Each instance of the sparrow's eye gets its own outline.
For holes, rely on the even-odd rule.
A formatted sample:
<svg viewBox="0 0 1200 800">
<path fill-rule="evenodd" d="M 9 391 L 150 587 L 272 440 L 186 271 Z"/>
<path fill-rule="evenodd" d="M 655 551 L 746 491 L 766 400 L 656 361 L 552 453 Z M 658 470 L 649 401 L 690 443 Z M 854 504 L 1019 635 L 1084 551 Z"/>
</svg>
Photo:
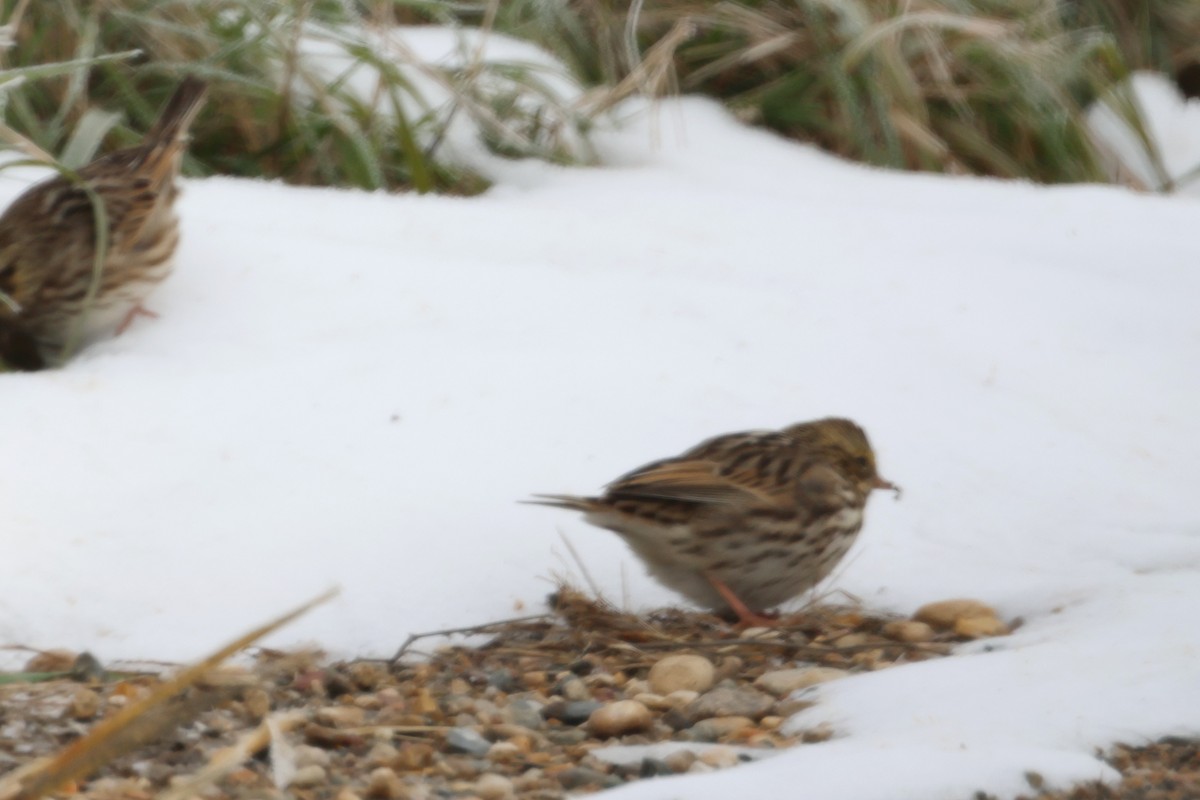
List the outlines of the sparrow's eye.
<svg viewBox="0 0 1200 800">
<path fill-rule="evenodd" d="M 858 466 L 865 468 L 869 466 L 869 460 L 864 456 L 858 456 L 855 460 Z"/>
</svg>

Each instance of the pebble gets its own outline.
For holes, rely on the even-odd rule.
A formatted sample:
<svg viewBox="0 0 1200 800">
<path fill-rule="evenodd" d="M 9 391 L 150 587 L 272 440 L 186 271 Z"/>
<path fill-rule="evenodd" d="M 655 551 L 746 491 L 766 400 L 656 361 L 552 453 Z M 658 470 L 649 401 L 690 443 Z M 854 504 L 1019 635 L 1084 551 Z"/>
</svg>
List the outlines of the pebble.
<svg viewBox="0 0 1200 800">
<path fill-rule="evenodd" d="M 413 699 L 413 709 L 415 713 L 425 715 L 437 714 L 440 710 L 438 705 L 428 688 L 422 687 L 417 693 Z"/>
<path fill-rule="evenodd" d="M 524 752 L 521 747 L 512 742 L 495 742 L 489 749 L 486 755 L 489 760 L 502 763 L 517 760 Z"/>
<path fill-rule="evenodd" d="M 817 743 L 830 740 L 833 736 L 834 731 L 831 725 L 827 722 L 822 722 L 816 726 L 801 733 L 801 740 L 805 743 Z"/>
<path fill-rule="evenodd" d="M 387 767 L 380 767 L 371 771 L 365 793 L 367 797 L 379 800 L 408 800 L 409 794 L 404 784 L 395 771 Z"/>
<path fill-rule="evenodd" d="M 365 711 L 361 708 L 353 706 L 328 706 L 317 710 L 316 719 L 320 724 L 339 729 L 361 727 L 365 722 Z"/>
<path fill-rule="evenodd" d="M 839 637 L 833 642 L 834 646 L 840 648 L 853 648 L 860 647 L 870 641 L 870 637 L 866 634 L 861 632 L 852 632 Z"/>
<path fill-rule="evenodd" d="M 270 712 L 270 695 L 263 689 L 259 687 L 254 687 L 245 692 L 242 699 L 242 703 L 246 714 L 251 720 L 260 721 Z"/>
<path fill-rule="evenodd" d="M 882 629 L 883 635 L 897 641 L 911 643 L 927 642 L 933 639 L 935 634 L 933 629 L 928 623 L 915 620 L 895 620 L 884 625 Z"/>
<path fill-rule="evenodd" d="M 591 693 L 584 682 L 578 678 L 572 678 L 563 682 L 558 693 L 560 693 L 567 701 L 587 701 L 592 699 Z"/>
<path fill-rule="evenodd" d="M 289 785 L 295 787 L 309 787 L 322 785 L 327 782 L 327 772 L 325 768 L 317 764 L 309 764 L 298 769 L 297 770 L 290 781 Z"/>
<path fill-rule="evenodd" d="M 667 695 L 678 690 L 689 690 L 701 693 L 708 691 L 714 685 L 716 670 L 712 662 L 703 656 L 691 654 L 675 654 L 664 657 L 654 664 L 648 673 L 648 681 L 651 692 L 661 695 Z"/>
<path fill-rule="evenodd" d="M 404 742 L 390 765 L 405 771 L 414 771 L 428 766 L 434 762 L 436 753 L 433 746 L 424 742 Z"/>
<path fill-rule="evenodd" d="M 342 787 L 335 796 L 335 800 L 361 800 L 360 796 L 348 787 Z"/>
<path fill-rule="evenodd" d="M 544 718 L 542 713 L 544 705 L 534 700 L 525 698 L 520 698 L 511 701 L 502 713 L 512 723 L 533 730 L 541 729 L 544 725 Z"/>
<path fill-rule="evenodd" d="M 783 699 L 776 703 L 772 710 L 773 715 L 778 715 L 784 717 L 789 717 L 814 706 L 816 703 L 814 699 L 803 697 L 790 697 Z"/>
<path fill-rule="evenodd" d="M 642 759 L 637 775 L 642 778 L 657 777 L 671 775 L 677 772 L 666 761 L 649 757 Z"/>
<path fill-rule="evenodd" d="M 296 745 L 294 749 L 294 756 L 296 765 L 302 768 L 308 766 L 319 766 L 323 768 L 327 768 L 331 766 L 332 758 L 329 751 L 325 749 L 308 745 Z"/>
<path fill-rule="evenodd" d="M 725 768 L 738 765 L 739 761 L 737 754 L 732 748 L 726 747 L 715 747 L 706 751 L 699 756 L 699 760 L 703 763 L 715 768 Z"/>
<path fill-rule="evenodd" d="M 75 720 L 84 721 L 93 719 L 99 711 L 101 704 L 101 699 L 99 693 L 84 687 L 80 687 L 72 694 L 69 710 L 70 717 Z"/>
<path fill-rule="evenodd" d="M 611 737 L 645 730 L 651 726 L 653 718 L 648 708 L 637 700 L 620 700 L 601 707 L 592 713 L 587 722 L 588 731 L 599 737 Z"/>
<path fill-rule="evenodd" d="M 563 729 L 552 729 L 545 732 L 545 736 L 547 740 L 554 744 L 562 746 L 569 746 L 577 744 L 587 740 L 589 736 L 588 732 L 580 727 L 574 727 Z"/>
<path fill-rule="evenodd" d="M 718 682 L 727 679 L 734 678 L 742 673 L 745 667 L 744 661 L 740 657 L 733 655 L 729 655 L 722 658 L 717 665 L 715 679 Z"/>
<path fill-rule="evenodd" d="M 514 787 L 512 781 L 506 777 L 493 773 L 486 773 L 477 780 L 474 786 L 474 790 L 481 800 L 503 800 L 514 796 Z"/>
<path fill-rule="evenodd" d="M 693 722 L 714 717 L 743 716 L 757 719 L 767 715 L 776 701 L 773 697 L 751 688 L 718 687 L 700 696 L 684 709 L 684 713 Z"/>
<path fill-rule="evenodd" d="M 682 730 L 688 728 L 693 723 L 683 709 L 671 709 L 662 715 L 661 720 L 663 724 L 676 731 Z"/>
<path fill-rule="evenodd" d="M 717 742 L 723 737 L 754 725 L 753 719 L 743 716 L 721 716 L 699 721 L 685 732 L 690 740 L 700 742 Z"/>
<path fill-rule="evenodd" d="M 370 767 L 386 766 L 394 763 L 399 755 L 399 751 L 393 746 L 386 742 L 377 742 L 367 754 L 365 758 L 366 764 Z"/>
<path fill-rule="evenodd" d="M 987 617 L 998 618 L 996 611 L 989 606 L 979 601 L 971 599 L 951 599 L 926 604 L 918 609 L 914 616 L 915 620 L 926 623 L 935 628 L 947 629 L 952 628 L 959 619 L 974 617 Z"/>
<path fill-rule="evenodd" d="M 519 692 L 521 689 L 520 683 L 512 671 L 506 668 L 499 668 L 501 669 L 492 670 L 485 672 L 485 677 L 489 685 L 507 693 Z"/>
<path fill-rule="evenodd" d="M 678 709 L 682 709 L 698 698 L 700 693 L 692 690 L 681 689 L 672 692 L 665 696 L 665 700 L 670 708 Z"/>
<path fill-rule="evenodd" d="M 559 774 L 558 778 L 564 789 L 572 790 L 592 786 L 603 788 L 610 788 L 620 784 L 622 780 L 614 775 L 610 775 L 585 767 L 572 767 Z"/>
<path fill-rule="evenodd" d="M 547 719 L 556 719 L 568 725 L 578 725 L 586 722 L 595 711 L 604 704 L 589 700 L 587 701 L 553 702 L 543 708 L 540 714 Z"/>
<path fill-rule="evenodd" d="M 681 749 L 667 755 L 663 761 L 669 766 L 674 773 L 683 773 L 688 771 L 697 759 L 696 755 L 693 751 L 685 749 Z"/>
<path fill-rule="evenodd" d="M 350 679 L 361 689 L 369 691 L 378 687 L 388 675 L 381 664 L 370 662 L 358 662 L 350 665 L 348 671 Z"/>
<path fill-rule="evenodd" d="M 479 733 L 471 728 L 457 727 L 452 729 L 447 733 L 445 743 L 449 752 L 470 755 L 480 757 L 485 756 L 493 745 Z"/>
<path fill-rule="evenodd" d="M 651 693 L 639 693 L 631 698 L 653 710 L 664 711 L 672 707 L 666 700 L 665 696 Z"/>
<path fill-rule="evenodd" d="M 954 630 L 957 635 L 974 639 L 1006 635 L 1010 632 L 1008 626 L 998 618 L 990 616 L 979 616 L 975 617 L 966 617 L 957 619 L 954 624 Z"/>
<path fill-rule="evenodd" d="M 778 697 L 785 696 L 795 691 L 822 683 L 846 677 L 850 673 L 845 670 L 827 667 L 806 667 L 771 671 L 763 674 L 754 681 L 754 686 Z"/>
</svg>

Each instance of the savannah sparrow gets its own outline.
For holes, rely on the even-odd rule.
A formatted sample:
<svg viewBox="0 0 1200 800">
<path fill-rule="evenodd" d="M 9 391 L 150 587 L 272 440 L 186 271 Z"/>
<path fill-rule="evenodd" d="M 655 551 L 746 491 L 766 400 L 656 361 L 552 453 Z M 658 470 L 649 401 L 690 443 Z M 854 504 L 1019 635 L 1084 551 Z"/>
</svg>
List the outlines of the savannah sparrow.
<svg viewBox="0 0 1200 800">
<path fill-rule="evenodd" d="M 0 358 L 11 368 L 35 370 L 71 354 L 63 352 L 74 343 L 83 344 L 98 337 L 123 330 L 137 313 L 146 313 L 141 302 L 170 271 L 179 236 L 179 222 L 173 206 L 178 193 L 176 183 L 189 126 L 200 107 L 207 89 L 205 81 L 189 76 L 183 80 L 140 145 L 110 153 L 80 168 L 75 176 L 59 175 L 33 186 L 16 199 L 0 217 Z M 96 227 L 91 192 L 101 201 L 108 221 L 107 250 L 98 275 L 95 269 Z"/>
<path fill-rule="evenodd" d="M 863 430 L 850 420 L 832 418 L 790 426 L 781 430 L 734 433 L 710 439 L 676 457 L 650 463 L 610 483 L 601 497 L 538 495 L 535 503 L 583 511 L 588 522 L 614 531 L 628 543 L 658 581 L 704 607 L 735 614 L 743 626 L 773 624 L 761 612 L 796 597 L 822 580 L 845 555 L 859 532 L 868 495 L 874 488 L 900 490 L 877 475 L 873 451 Z"/>
</svg>

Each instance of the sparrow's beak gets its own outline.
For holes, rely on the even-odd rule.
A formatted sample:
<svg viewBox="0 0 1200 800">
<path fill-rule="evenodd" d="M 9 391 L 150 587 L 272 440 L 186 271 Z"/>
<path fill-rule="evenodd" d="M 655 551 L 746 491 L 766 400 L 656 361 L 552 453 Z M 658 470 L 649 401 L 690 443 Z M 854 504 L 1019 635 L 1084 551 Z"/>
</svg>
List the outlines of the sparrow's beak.
<svg viewBox="0 0 1200 800">
<path fill-rule="evenodd" d="M 897 499 L 901 496 L 902 492 L 901 488 L 890 482 L 878 476 L 877 475 L 871 485 L 873 489 L 885 489 L 893 491 Z"/>
</svg>

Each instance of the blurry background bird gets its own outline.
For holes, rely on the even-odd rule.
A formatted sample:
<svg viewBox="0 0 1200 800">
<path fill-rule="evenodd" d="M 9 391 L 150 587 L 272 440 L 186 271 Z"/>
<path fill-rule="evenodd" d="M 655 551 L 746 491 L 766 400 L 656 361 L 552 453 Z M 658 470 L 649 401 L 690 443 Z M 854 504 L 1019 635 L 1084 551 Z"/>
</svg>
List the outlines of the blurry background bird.
<svg viewBox="0 0 1200 800">
<path fill-rule="evenodd" d="M 136 313 L 147 313 L 141 304 L 147 295 L 169 273 L 179 238 L 179 222 L 173 206 L 178 193 L 176 184 L 189 127 L 204 99 L 207 83 L 190 76 L 183 80 L 140 145 L 104 155 L 70 175 L 59 175 L 25 190 L 0 217 L 0 340 L 0 358 L 10 368 L 31 370 L 62 361 L 78 346 L 125 329 Z M 107 241 L 103 243 L 101 269 L 96 269 L 97 235 L 93 199 L 102 202 L 107 221 Z"/>
<path fill-rule="evenodd" d="M 746 432 L 723 435 L 704 442 L 681 455 L 648 464 L 610 483 L 602 496 L 539 495 L 531 502 L 584 512 L 586 521 L 618 533 L 644 562 L 655 579 L 703 607 L 736 615 L 742 626 L 773 624 L 762 612 L 796 597 L 824 579 L 850 549 L 863 523 L 863 513 L 869 492 L 880 487 L 900 491 L 877 474 L 874 453 L 862 428 L 847 419 L 831 418 L 794 425 L 776 432 Z"/>
</svg>

